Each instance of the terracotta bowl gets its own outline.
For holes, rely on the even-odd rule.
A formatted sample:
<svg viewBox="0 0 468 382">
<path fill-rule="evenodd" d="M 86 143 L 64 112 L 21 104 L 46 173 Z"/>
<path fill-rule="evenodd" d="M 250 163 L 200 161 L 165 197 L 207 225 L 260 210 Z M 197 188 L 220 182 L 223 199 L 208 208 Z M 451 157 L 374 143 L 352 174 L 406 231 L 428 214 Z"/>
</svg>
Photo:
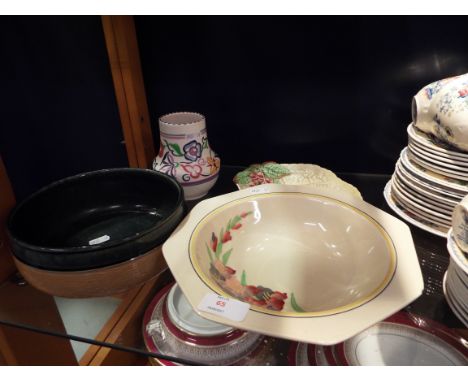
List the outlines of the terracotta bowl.
<svg viewBox="0 0 468 382">
<path fill-rule="evenodd" d="M 114 265 L 89 270 L 79 271 L 57 271 L 45 270 L 30 266 L 22 262 L 18 259 L 14 258 L 16 266 L 27 282 L 36 288 L 50 295 L 71 298 L 86 298 L 108 296 L 122 293 L 138 286 L 157 276 L 167 268 L 166 263 L 162 255 L 161 246 L 159 246 L 144 254 L 124 262 Z"/>
</svg>

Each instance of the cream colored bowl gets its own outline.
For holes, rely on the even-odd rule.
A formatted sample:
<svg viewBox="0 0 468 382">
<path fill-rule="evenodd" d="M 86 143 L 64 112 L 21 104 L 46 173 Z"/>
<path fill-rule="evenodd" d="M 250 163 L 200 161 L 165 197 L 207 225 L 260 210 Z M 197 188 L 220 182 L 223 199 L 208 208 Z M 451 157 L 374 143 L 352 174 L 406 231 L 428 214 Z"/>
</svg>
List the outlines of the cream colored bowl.
<svg viewBox="0 0 468 382">
<path fill-rule="evenodd" d="M 254 309 L 277 315 L 294 316 L 314 316 L 331 314 L 348 310 L 367 302 L 381 292 L 390 281 L 396 266 L 396 254 L 389 236 L 373 218 L 349 205 L 329 197 L 293 192 L 287 193 L 280 192 L 253 196 L 231 202 L 218 208 L 202 219 L 195 229 L 190 241 L 190 258 L 199 277 L 220 295 L 224 293 L 252 304 Z"/>
<path fill-rule="evenodd" d="M 331 190 L 316 189 L 306 186 L 264 185 L 225 195 L 199 203 L 163 247 L 163 252 L 170 268 L 188 300 L 195 309 L 206 294 L 211 292 L 250 304 L 250 309 L 244 321 L 235 322 L 215 314 L 197 311 L 204 317 L 227 325 L 278 337 L 327 345 L 345 340 L 358 332 L 396 312 L 422 294 L 423 282 L 410 232 L 406 224 L 360 200 Z M 187 254 L 180 248 L 188 248 Z"/>
</svg>

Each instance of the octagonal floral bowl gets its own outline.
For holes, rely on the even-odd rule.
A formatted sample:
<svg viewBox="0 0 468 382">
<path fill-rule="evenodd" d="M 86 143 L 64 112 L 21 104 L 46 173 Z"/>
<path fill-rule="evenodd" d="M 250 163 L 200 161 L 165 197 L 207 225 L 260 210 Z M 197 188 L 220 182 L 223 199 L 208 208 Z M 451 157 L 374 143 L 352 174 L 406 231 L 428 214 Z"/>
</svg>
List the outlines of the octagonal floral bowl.
<svg viewBox="0 0 468 382">
<path fill-rule="evenodd" d="M 197 205 L 163 246 L 164 256 L 176 280 L 190 304 L 202 317 L 233 327 L 281 338 L 324 345 L 336 344 L 347 339 L 398 311 L 420 296 L 424 288 L 422 276 L 410 231 L 407 225 L 394 217 L 353 196 L 335 190 L 301 186 L 267 184 L 205 200 Z M 204 297 L 210 293 L 250 304 L 246 317 L 238 321 L 199 308 Z"/>
</svg>

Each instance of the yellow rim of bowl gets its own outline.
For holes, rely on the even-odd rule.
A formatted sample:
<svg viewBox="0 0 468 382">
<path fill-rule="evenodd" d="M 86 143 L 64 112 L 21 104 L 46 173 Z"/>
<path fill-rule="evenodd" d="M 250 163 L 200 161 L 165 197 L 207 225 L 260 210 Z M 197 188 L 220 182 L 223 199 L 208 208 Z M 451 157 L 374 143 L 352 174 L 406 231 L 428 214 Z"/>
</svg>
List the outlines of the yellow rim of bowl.
<svg viewBox="0 0 468 382">
<path fill-rule="evenodd" d="M 239 199 L 229 202 L 216 208 L 206 215 L 198 222 L 191 235 L 189 242 L 189 257 L 193 267 L 198 277 L 211 289 L 219 295 L 227 298 L 238 299 L 226 293 L 219 285 L 204 274 L 198 261 L 195 254 L 195 244 L 202 228 L 206 225 L 209 218 L 227 209 L 242 203 L 247 202 L 253 199 L 260 199 L 269 198 L 280 195 L 286 195 L 299 197 L 316 198 L 331 201 L 352 210 L 360 215 L 375 226 L 385 240 L 390 256 L 390 263 L 386 275 L 378 286 L 369 294 L 351 303 L 335 308 L 321 311 L 311 312 L 290 312 L 276 311 L 250 305 L 250 310 L 275 316 L 290 317 L 316 317 L 332 315 L 345 312 L 358 307 L 372 300 L 380 294 L 389 284 L 395 272 L 397 260 L 395 247 L 387 231 L 373 218 L 366 213 L 351 205 L 331 197 L 315 194 L 311 194 L 300 192 L 274 192 L 266 194 L 254 195 Z"/>
</svg>

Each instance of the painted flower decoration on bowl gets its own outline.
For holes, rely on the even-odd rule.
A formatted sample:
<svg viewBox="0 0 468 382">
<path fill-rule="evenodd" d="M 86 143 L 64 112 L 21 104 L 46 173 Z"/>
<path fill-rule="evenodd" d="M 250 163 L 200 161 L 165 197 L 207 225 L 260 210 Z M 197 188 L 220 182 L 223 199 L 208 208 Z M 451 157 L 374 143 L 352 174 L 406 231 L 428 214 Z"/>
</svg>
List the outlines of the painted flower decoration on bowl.
<svg viewBox="0 0 468 382">
<path fill-rule="evenodd" d="M 284 305 L 284 301 L 288 298 L 287 294 L 261 286 L 247 285 L 247 276 L 245 270 L 243 270 L 240 281 L 236 275 L 237 271 L 227 265 L 230 256 L 234 248 L 223 250 L 223 245 L 232 240 L 231 232 L 238 230 L 242 227 L 241 220 L 252 214 L 252 210 L 248 212 L 244 212 L 230 219 L 225 229 L 222 228 L 218 238 L 214 232 L 212 232 L 210 245 L 206 247 L 208 255 L 210 258 L 210 272 L 218 284 L 224 290 L 230 294 L 248 303 L 258 306 L 277 311 L 281 311 Z"/>
<path fill-rule="evenodd" d="M 395 253 L 386 233 L 371 219 L 338 201 L 319 196 L 309 197 L 294 194 L 278 195 L 273 194 L 251 197 L 223 207 L 207 216 L 194 231 L 189 248 L 191 261 L 200 278 L 217 293 L 231 296 L 250 304 L 252 309 L 277 315 L 296 316 L 322 316 L 346 311 L 369 301 L 382 291 L 390 280 L 395 269 Z"/>
</svg>

